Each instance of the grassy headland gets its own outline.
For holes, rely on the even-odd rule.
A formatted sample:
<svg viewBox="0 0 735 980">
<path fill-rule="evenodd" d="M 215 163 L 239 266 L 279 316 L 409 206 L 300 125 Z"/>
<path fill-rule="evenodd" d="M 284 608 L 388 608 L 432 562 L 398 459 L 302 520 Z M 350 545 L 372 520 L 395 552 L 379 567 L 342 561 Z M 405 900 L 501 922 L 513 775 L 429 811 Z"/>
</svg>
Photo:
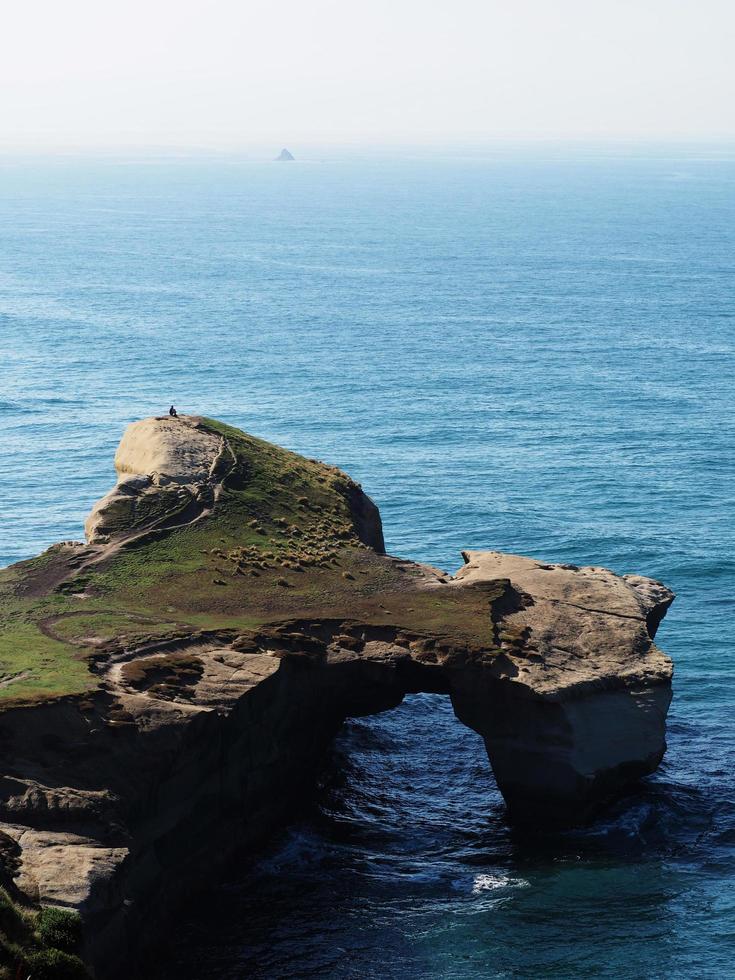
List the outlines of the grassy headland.
<svg viewBox="0 0 735 980">
<path fill-rule="evenodd" d="M 209 418 L 198 422 L 204 430 L 223 438 L 227 446 L 217 500 L 208 515 L 177 528 L 140 535 L 117 548 L 101 549 L 57 545 L 38 557 L 0 572 L 0 703 L 6 705 L 68 695 L 84 695 L 98 684 L 89 662 L 111 647 L 131 647 L 197 630 L 234 629 L 244 633 L 296 618 L 345 618 L 371 624 L 389 624 L 421 633 L 444 636 L 461 645 L 492 646 L 487 594 L 477 590 L 424 589 L 411 569 L 385 557 L 363 542 L 354 500 L 361 498 L 360 488 L 337 468 L 300 456 Z"/>
</svg>

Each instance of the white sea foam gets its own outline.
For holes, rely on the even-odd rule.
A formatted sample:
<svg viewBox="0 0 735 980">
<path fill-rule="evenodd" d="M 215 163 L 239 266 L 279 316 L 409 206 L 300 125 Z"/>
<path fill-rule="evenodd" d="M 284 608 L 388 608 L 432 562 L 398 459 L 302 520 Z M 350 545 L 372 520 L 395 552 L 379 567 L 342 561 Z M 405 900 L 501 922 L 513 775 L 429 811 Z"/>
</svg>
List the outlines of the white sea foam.
<svg viewBox="0 0 735 980">
<path fill-rule="evenodd" d="M 486 891 L 490 891 L 500 889 L 513 888 L 517 889 L 530 887 L 530 882 L 522 878 L 513 878 L 503 873 L 495 874 L 482 873 L 475 876 L 473 880 L 472 891 L 473 894 L 479 894 Z"/>
</svg>

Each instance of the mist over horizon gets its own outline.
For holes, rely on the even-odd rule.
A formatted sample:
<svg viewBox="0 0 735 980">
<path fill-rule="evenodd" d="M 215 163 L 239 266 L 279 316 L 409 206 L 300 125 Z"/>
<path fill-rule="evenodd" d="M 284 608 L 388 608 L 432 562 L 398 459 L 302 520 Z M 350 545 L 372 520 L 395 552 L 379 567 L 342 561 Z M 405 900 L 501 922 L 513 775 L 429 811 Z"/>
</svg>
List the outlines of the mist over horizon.
<svg viewBox="0 0 735 980">
<path fill-rule="evenodd" d="M 522 0 L 514 4 L 460 0 L 449 11 L 406 0 L 397 4 L 379 0 L 370 5 L 317 0 L 307 6 L 288 3 L 276 7 L 260 0 L 243 5 L 221 0 L 206 11 L 192 1 L 161 0 L 153 5 L 133 0 L 123 9 L 74 0 L 60 7 L 44 0 L 9 9 L 0 41 L 0 149 L 6 152 L 35 149 L 188 148 L 234 150 L 253 145 L 315 144 L 460 145 L 495 140 L 735 140 L 735 121 L 731 109 L 735 86 L 731 54 L 735 40 L 735 7 L 720 0 L 700 5 L 659 1 L 586 4 L 578 0 L 561 0 L 552 6 L 537 0 Z"/>
</svg>

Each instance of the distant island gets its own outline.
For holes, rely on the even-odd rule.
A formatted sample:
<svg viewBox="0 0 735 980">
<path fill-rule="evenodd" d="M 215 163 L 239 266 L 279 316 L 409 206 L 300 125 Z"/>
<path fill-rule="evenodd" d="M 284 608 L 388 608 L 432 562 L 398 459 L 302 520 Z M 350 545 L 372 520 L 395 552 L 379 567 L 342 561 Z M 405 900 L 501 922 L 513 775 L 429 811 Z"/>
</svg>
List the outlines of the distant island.
<svg viewBox="0 0 735 980">
<path fill-rule="evenodd" d="M 220 874 L 235 851 L 253 846 L 290 819 L 315 785 L 325 751 L 345 719 L 395 708 L 411 692 L 447 694 L 460 721 L 481 735 L 510 819 L 538 831 L 581 823 L 635 779 L 654 771 L 665 751 L 665 721 L 671 695 L 671 662 L 652 642 L 674 593 L 652 579 L 492 552 L 463 551 L 464 564 L 455 575 L 386 554 L 379 510 L 356 482 L 336 468 L 272 445 L 212 418 L 164 416 L 130 424 L 115 455 L 117 482 L 86 519 L 86 542 L 61 542 L 37 557 L 0 571 L 0 725 L 4 764 L 0 805 L 0 906 L 16 946 L 0 931 L 0 963 L 18 964 L 18 976 L 84 977 L 84 963 L 105 979 L 137 975 L 140 954 L 155 945 L 183 895 Z"/>
<path fill-rule="evenodd" d="M 276 161 L 291 161 L 295 160 L 294 156 L 291 153 L 287 148 L 283 148 L 280 153 L 276 159 Z"/>
</svg>

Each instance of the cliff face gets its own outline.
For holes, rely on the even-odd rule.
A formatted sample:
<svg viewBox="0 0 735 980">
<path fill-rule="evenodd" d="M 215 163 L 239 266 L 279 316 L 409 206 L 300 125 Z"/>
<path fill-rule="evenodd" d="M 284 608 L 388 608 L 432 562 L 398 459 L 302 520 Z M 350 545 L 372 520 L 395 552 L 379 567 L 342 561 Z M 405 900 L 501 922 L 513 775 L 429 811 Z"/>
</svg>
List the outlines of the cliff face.
<svg viewBox="0 0 735 980">
<path fill-rule="evenodd" d="M 650 579 L 487 552 L 465 552 L 465 565 L 454 577 L 385 555 L 378 509 L 348 477 L 331 467 L 296 456 L 208 419 L 148 419 L 130 426 L 116 455 L 117 485 L 95 508 L 87 523 L 88 543 L 57 546 L 39 558 L 0 573 L 1 652 L 12 648 L 17 656 L 0 689 L 0 726 L 5 774 L 0 785 L 0 841 L 15 888 L 35 901 L 80 909 L 85 922 L 88 960 L 101 978 L 134 972 L 136 951 L 155 940 L 155 931 L 183 890 L 211 877 L 232 852 L 261 838 L 289 815 L 313 782 L 325 749 L 345 718 L 393 708 L 408 692 L 429 691 L 450 695 L 457 717 L 481 735 L 511 818 L 543 830 L 584 820 L 628 782 L 653 771 L 663 755 L 666 713 L 671 695 L 671 663 L 653 644 L 654 633 L 674 595 Z"/>
<path fill-rule="evenodd" d="M 658 623 L 673 600 L 673 594 L 659 583 L 636 576 L 618 576 L 603 568 L 554 565 L 492 552 L 466 552 L 466 564 L 454 581 L 459 587 L 506 577 L 524 598 L 518 610 L 505 612 L 497 626 L 504 664 L 501 684 L 487 670 L 474 677 L 467 671 L 461 679 L 461 693 L 451 692 L 456 715 L 483 736 L 494 773 L 512 816 L 529 823 L 541 819 L 564 823 L 585 818 L 601 799 L 627 781 L 653 771 L 663 757 L 666 713 L 671 699 L 671 662 L 652 643 Z"/>
</svg>

